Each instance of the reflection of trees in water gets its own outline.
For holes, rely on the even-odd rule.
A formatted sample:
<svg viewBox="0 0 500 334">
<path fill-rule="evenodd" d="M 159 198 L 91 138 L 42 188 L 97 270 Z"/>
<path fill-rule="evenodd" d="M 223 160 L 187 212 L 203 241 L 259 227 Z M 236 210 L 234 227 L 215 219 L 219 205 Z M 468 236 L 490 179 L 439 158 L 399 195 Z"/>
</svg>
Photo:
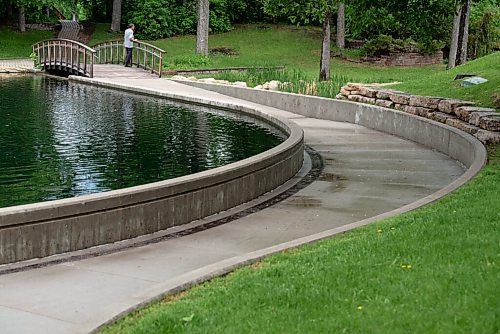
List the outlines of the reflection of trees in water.
<svg viewBox="0 0 500 334">
<path fill-rule="evenodd" d="M 211 111 L 201 107 L 189 107 L 150 97 L 138 96 L 50 79 L 37 77 L 6 81 L 0 81 L 2 92 L 0 108 L 2 121 L 0 128 L 0 169 L 0 206 L 12 205 L 73 196 L 142 184 L 197 172 L 216 167 L 254 155 L 278 144 L 280 140 L 266 130 L 225 112 Z"/>
</svg>

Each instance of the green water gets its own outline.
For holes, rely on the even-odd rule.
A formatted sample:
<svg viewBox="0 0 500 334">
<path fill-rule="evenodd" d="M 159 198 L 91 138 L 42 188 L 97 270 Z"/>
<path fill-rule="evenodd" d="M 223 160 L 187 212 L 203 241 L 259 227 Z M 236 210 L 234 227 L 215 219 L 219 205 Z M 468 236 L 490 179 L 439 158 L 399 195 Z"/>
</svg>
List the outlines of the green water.
<svg viewBox="0 0 500 334">
<path fill-rule="evenodd" d="M 257 154 L 276 146 L 284 140 L 282 135 L 265 124 L 249 118 L 228 112 L 175 103 L 161 99 L 136 95 L 37 76 L 8 77 L 0 75 L 0 207 L 38 202 L 71 197 L 134 186 L 190 174 L 225 165 Z"/>
</svg>

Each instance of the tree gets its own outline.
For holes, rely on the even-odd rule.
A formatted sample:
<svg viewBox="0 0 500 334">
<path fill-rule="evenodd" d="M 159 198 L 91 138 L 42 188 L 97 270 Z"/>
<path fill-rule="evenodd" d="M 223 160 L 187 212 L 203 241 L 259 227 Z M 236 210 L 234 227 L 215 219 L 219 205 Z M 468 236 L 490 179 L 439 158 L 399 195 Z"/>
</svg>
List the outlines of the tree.
<svg viewBox="0 0 500 334">
<path fill-rule="evenodd" d="M 197 38 L 196 53 L 201 55 L 208 56 L 208 45 L 209 23 L 209 0 L 197 0 Z"/>
<path fill-rule="evenodd" d="M 457 65 L 465 64 L 467 57 L 468 46 L 470 14 L 471 0 L 464 0 L 462 8 L 459 41 L 459 46 L 457 51 L 457 55 L 456 64 Z"/>
<path fill-rule="evenodd" d="M 448 66 L 447 68 L 450 69 L 458 65 L 465 63 L 467 58 L 468 34 L 471 0 L 457 0 L 455 4 L 455 10 L 454 15 L 449 57 Z"/>
<path fill-rule="evenodd" d="M 111 31 L 116 32 L 120 31 L 121 17 L 121 12 L 122 0 L 113 0 L 112 20 L 111 27 Z"/>
<path fill-rule="evenodd" d="M 20 32 L 25 32 L 26 30 L 26 23 L 25 12 L 25 8 L 23 4 L 20 4 L 18 7 L 19 14 L 18 23 L 18 28 Z"/>
<path fill-rule="evenodd" d="M 337 25 L 336 46 L 341 49 L 345 48 L 345 2 L 339 2 L 338 4 Z"/>
<path fill-rule="evenodd" d="M 329 80 L 330 76 L 330 24 L 332 12 L 334 11 L 337 0 L 263 0 L 265 12 L 274 16 L 278 16 L 283 15 L 287 17 L 294 23 L 303 22 L 307 24 L 311 21 L 320 21 L 323 25 L 323 38 L 320 65 L 320 80 Z"/>
<path fill-rule="evenodd" d="M 331 10 L 327 8 L 323 22 L 323 30 L 322 34 L 323 38 L 322 45 L 322 51 L 320 63 L 320 68 L 319 81 L 325 81 L 330 80 L 330 54 L 331 26 L 330 28 L 331 22 Z"/>
</svg>

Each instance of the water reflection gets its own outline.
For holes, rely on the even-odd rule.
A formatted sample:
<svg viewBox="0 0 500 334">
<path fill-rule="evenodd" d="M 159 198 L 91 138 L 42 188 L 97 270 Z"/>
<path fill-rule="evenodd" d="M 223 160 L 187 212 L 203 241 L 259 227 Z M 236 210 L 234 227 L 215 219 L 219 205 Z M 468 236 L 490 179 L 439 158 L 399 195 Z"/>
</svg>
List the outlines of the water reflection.
<svg viewBox="0 0 500 334">
<path fill-rule="evenodd" d="M 284 137 L 263 123 L 226 112 L 178 104 L 155 98 L 128 94 L 41 77 L 0 77 L 0 207 L 76 196 L 137 185 L 194 173 L 234 162 L 262 152 L 281 143 Z"/>
</svg>

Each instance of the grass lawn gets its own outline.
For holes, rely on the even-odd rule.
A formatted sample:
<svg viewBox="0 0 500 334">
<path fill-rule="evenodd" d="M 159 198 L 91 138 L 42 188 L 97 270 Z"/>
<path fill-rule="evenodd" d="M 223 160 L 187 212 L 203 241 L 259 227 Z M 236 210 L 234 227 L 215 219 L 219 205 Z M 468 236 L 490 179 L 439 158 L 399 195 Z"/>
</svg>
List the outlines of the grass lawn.
<svg viewBox="0 0 500 334">
<path fill-rule="evenodd" d="M 28 58 L 32 52 L 32 44 L 42 40 L 52 38 L 54 33 L 51 31 L 47 31 L 27 30 L 24 34 L 16 31 L 10 27 L 2 26 L 0 24 L 0 59 Z"/>
</svg>

